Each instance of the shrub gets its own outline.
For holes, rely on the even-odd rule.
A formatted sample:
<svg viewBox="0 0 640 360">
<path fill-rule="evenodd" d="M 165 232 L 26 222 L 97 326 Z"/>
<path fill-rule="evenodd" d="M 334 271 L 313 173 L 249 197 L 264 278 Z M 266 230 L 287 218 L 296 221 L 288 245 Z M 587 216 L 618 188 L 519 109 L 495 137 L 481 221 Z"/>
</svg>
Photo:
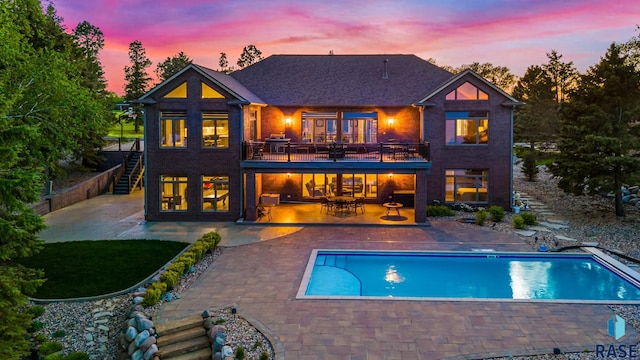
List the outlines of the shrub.
<svg viewBox="0 0 640 360">
<path fill-rule="evenodd" d="M 40 321 L 32 321 L 30 326 L 29 328 L 29 332 L 35 332 L 41 329 L 42 329 L 43 325 L 44 324 Z"/>
<path fill-rule="evenodd" d="M 59 329 L 54 332 L 52 336 L 56 338 L 63 337 L 67 334 L 66 333 L 65 330 Z"/>
<path fill-rule="evenodd" d="M 537 223 L 536 219 L 536 215 L 530 212 L 524 212 L 519 215 L 523 218 L 525 225 L 534 225 Z"/>
<path fill-rule="evenodd" d="M 75 353 L 71 353 L 64 357 L 64 360 L 90 360 L 89 355 L 83 352 L 73 352 Z"/>
<path fill-rule="evenodd" d="M 525 227 L 525 222 L 522 216 L 518 215 L 513 217 L 513 224 L 514 228 L 519 229 L 524 229 Z"/>
<path fill-rule="evenodd" d="M 63 349 L 63 345 L 57 342 L 52 341 L 48 341 L 46 342 L 45 342 L 39 347 L 38 352 L 41 355 L 47 355 L 55 353 Z"/>
<path fill-rule="evenodd" d="M 181 272 L 176 269 L 169 266 L 162 274 L 159 278 L 161 282 L 165 283 L 167 287 L 172 288 L 177 284 L 181 277 Z"/>
<path fill-rule="evenodd" d="M 37 334 L 35 338 L 36 342 L 41 343 L 45 342 L 47 339 L 45 335 L 43 334 Z"/>
<path fill-rule="evenodd" d="M 452 216 L 455 214 L 454 213 L 450 208 L 445 205 L 428 205 L 427 208 L 427 216 L 437 217 L 442 216 Z"/>
<path fill-rule="evenodd" d="M 245 355 L 244 350 L 242 346 L 238 346 L 235 352 L 235 359 L 240 360 L 244 360 Z"/>
<path fill-rule="evenodd" d="M 216 318 L 215 324 L 217 325 L 222 324 L 226 322 L 226 319 L 222 318 L 218 318 L 217 320 Z"/>
<path fill-rule="evenodd" d="M 213 250 L 217 247 L 221 240 L 221 236 L 216 232 L 209 232 L 209 233 L 202 234 L 204 235 L 197 241 L 201 241 L 207 244 L 208 249 Z"/>
<path fill-rule="evenodd" d="M 539 172 L 537 165 L 537 157 L 535 152 L 532 152 L 524 157 L 523 165 L 522 170 L 525 175 L 526 175 L 527 179 L 531 182 L 535 180 L 536 176 Z"/>
<path fill-rule="evenodd" d="M 262 346 L 262 342 L 260 340 L 256 340 L 252 348 L 252 350 L 256 350 L 258 348 Z"/>
<path fill-rule="evenodd" d="M 476 218 L 475 223 L 480 226 L 483 226 L 485 223 L 488 214 L 486 210 L 478 210 L 480 211 L 476 212 Z"/>
<path fill-rule="evenodd" d="M 205 244 L 201 242 L 197 242 L 190 248 L 189 253 L 191 253 L 192 254 L 194 258 L 196 263 L 200 261 L 201 260 L 208 249 Z"/>
<path fill-rule="evenodd" d="M 159 300 L 164 292 L 165 292 L 167 288 L 167 284 L 163 282 L 158 282 L 151 284 L 147 290 L 142 303 L 145 306 L 152 306 L 156 304 Z"/>
<path fill-rule="evenodd" d="M 269 360 L 270 358 L 269 354 L 265 351 L 262 351 L 260 355 L 259 360 Z"/>
<path fill-rule="evenodd" d="M 502 207 L 495 205 L 494 206 L 490 206 L 488 210 L 491 215 L 491 220 L 494 222 L 500 222 L 504 219 L 505 215 L 505 211 Z"/>
<path fill-rule="evenodd" d="M 45 309 L 43 306 L 37 305 L 29 308 L 28 308 L 27 312 L 32 315 L 33 318 L 36 318 L 44 314 L 45 310 Z"/>
</svg>

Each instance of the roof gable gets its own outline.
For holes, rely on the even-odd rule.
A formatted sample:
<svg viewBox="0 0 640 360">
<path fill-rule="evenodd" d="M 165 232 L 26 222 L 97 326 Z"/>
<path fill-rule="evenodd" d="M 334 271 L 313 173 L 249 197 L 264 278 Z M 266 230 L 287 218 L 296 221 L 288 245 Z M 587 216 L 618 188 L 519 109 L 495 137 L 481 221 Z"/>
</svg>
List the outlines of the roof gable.
<svg viewBox="0 0 640 360">
<path fill-rule="evenodd" d="M 264 102 L 236 80 L 227 74 L 220 72 L 195 64 L 189 64 L 178 72 L 158 85 L 138 99 L 139 101 L 143 102 L 153 94 L 157 92 L 173 80 L 181 76 L 186 72 L 190 70 L 193 70 L 199 73 L 205 78 L 210 81 L 233 97 L 230 101 L 234 101 L 243 104 L 264 104 Z"/>
<path fill-rule="evenodd" d="M 408 106 L 421 99 L 425 93 L 433 91 L 437 86 L 454 75 L 414 55 L 273 55 L 248 67 L 230 74 L 268 104 L 279 106 L 300 106 L 304 105 L 329 106 Z"/>
<path fill-rule="evenodd" d="M 466 69 L 453 77 L 431 92 L 416 103 L 416 105 L 423 106 L 427 104 L 429 100 L 443 91 L 459 80 L 468 76 L 472 76 L 493 89 L 499 93 L 507 99 L 504 104 L 509 105 L 518 106 L 523 105 L 523 103 L 514 98 L 499 88 L 498 87 L 470 69 Z"/>
</svg>

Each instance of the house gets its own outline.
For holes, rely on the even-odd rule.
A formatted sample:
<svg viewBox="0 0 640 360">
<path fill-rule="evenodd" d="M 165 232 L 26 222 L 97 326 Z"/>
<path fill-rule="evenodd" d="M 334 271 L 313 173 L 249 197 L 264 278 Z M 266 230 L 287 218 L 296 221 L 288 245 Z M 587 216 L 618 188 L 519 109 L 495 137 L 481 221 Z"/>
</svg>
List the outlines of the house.
<svg viewBox="0 0 640 360">
<path fill-rule="evenodd" d="M 498 205 L 510 209 L 512 189 L 512 151 L 513 111 L 521 103 L 470 70 L 454 75 L 414 55 L 274 55 L 241 70 L 228 74 L 191 64 L 138 99 L 145 107 L 145 153 L 146 220 L 215 221 L 256 220 L 260 202 L 299 201 L 313 203 L 328 195 L 349 195 L 363 199 L 367 203 L 382 203 L 395 200 L 416 208 L 414 222 L 426 222 L 426 206 L 436 200 L 442 203 L 464 202 L 476 206 Z"/>
</svg>

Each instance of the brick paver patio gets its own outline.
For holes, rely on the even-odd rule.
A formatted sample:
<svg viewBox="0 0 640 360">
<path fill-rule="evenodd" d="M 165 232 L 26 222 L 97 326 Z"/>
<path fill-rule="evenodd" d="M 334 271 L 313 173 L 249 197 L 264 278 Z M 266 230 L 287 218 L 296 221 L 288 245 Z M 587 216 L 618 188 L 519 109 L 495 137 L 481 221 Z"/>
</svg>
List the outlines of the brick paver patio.
<svg viewBox="0 0 640 360">
<path fill-rule="evenodd" d="M 292 360 L 315 359 L 392 359 L 436 359 L 455 358 L 466 359 L 545 352 L 558 348 L 564 351 L 594 350 L 596 344 L 609 344 L 615 342 L 607 333 L 606 325 L 613 312 L 605 305 L 506 302 L 456 301 L 299 300 L 295 298 L 310 252 L 316 248 L 394 250 L 470 250 L 474 248 L 491 248 L 504 251 L 531 251 L 522 241 L 513 235 L 451 221 L 433 221 L 431 227 L 350 227 L 324 226 L 306 227 L 300 231 L 277 239 L 227 249 L 180 299 L 163 305 L 155 317 L 156 321 L 172 319 L 231 304 L 237 304 L 239 313 L 255 318 L 270 329 L 283 345 L 286 358 Z M 621 340 L 638 339 L 634 332 Z"/>
</svg>

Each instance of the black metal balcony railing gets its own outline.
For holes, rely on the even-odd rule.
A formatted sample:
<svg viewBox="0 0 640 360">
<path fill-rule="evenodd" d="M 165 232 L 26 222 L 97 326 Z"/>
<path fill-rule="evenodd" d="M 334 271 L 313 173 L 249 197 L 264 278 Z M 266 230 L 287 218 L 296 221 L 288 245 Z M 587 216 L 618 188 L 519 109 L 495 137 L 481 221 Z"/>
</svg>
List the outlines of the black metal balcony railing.
<svg viewBox="0 0 640 360">
<path fill-rule="evenodd" d="M 430 148 L 428 142 L 418 143 L 401 142 L 356 144 L 324 143 L 313 144 L 311 143 L 267 142 L 243 142 L 242 160 L 293 162 L 324 161 L 368 161 L 387 162 L 410 161 L 430 161 Z"/>
</svg>

